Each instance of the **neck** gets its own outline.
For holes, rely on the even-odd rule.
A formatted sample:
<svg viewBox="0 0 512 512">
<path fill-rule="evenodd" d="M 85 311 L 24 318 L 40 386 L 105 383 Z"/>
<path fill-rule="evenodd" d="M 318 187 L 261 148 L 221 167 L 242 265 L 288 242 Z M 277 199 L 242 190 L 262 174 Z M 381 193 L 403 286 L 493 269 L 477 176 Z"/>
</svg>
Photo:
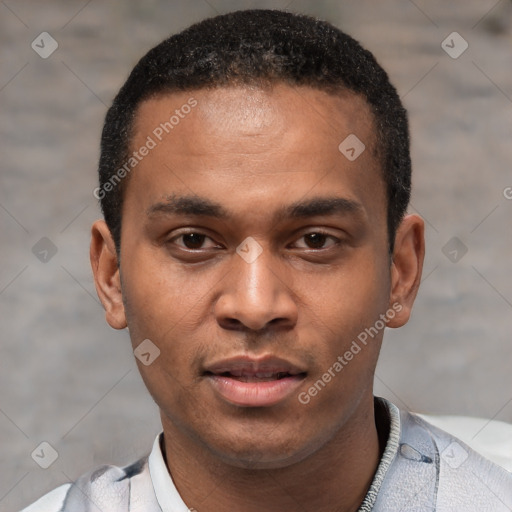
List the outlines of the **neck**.
<svg viewBox="0 0 512 512">
<path fill-rule="evenodd" d="M 245 512 L 259 512 L 263 510 L 270 512 L 313 510 L 317 512 L 353 512 L 358 509 L 366 494 L 378 465 L 384 446 L 380 445 L 376 425 L 372 395 L 370 403 L 361 404 L 363 414 L 351 419 L 336 432 L 323 446 L 301 461 L 288 466 L 275 469 L 246 469 L 227 464 L 174 426 L 168 419 L 162 416 L 164 431 L 164 444 L 166 463 L 178 491 L 186 504 L 199 512 L 215 512 L 227 510 L 239 510 Z"/>
</svg>

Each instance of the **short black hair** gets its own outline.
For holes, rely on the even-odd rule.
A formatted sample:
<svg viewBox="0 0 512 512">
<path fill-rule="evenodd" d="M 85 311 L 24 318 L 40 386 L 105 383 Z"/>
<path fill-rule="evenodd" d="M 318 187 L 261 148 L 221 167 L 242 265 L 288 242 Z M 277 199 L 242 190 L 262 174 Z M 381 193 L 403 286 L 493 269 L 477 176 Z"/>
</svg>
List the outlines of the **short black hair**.
<svg viewBox="0 0 512 512">
<path fill-rule="evenodd" d="M 349 90 L 364 97 L 372 110 L 377 141 L 377 147 L 387 194 L 387 219 L 389 250 L 393 251 L 396 230 L 404 216 L 410 199 L 411 171 L 409 132 L 407 114 L 393 85 L 373 55 L 352 38 L 331 24 L 308 16 L 284 11 L 258 9 L 237 11 L 204 20 L 165 40 L 152 49 L 137 63 L 107 112 L 102 134 L 99 167 L 99 186 L 94 193 L 101 201 L 102 212 L 113 237 L 118 255 L 120 255 L 121 213 L 127 173 L 126 163 L 131 157 L 131 142 L 137 109 L 141 102 L 157 94 L 242 84 L 271 84 L 280 82 L 294 86 L 308 86 L 332 93 L 342 90 Z"/>
</svg>

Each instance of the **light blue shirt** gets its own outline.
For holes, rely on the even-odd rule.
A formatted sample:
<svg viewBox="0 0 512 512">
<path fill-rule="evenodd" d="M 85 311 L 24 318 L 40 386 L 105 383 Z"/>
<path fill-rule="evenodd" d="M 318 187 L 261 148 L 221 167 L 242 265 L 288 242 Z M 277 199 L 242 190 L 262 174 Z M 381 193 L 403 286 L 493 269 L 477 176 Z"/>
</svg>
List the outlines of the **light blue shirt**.
<svg viewBox="0 0 512 512">
<path fill-rule="evenodd" d="M 480 455 L 460 440 L 429 423 L 417 415 L 399 409 L 393 404 L 382 398 L 376 398 L 376 404 L 389 419 L 389 436 L 381 459 L 370 488 L 358 512 L 398 512 L 510 512 L 512 508 L 512 474 Z M 163 432 L 155 438 L 151 454 L 130 465 L 122 468 L 114 466 L 103 466 L 84 475 L 75 482 L 61 486 L 47 494 L 21 512 L 194 512 L 193 503 L 189 507 L 184 503 L 175 486 L 167 468 L 162 452 Z"/>
</svg>

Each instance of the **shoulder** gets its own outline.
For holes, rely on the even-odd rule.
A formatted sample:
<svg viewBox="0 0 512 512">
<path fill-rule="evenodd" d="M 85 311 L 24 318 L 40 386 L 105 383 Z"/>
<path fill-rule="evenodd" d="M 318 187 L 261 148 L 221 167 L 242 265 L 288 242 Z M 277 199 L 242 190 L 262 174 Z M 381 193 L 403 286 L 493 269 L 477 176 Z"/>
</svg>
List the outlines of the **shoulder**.
<svg viewBox="0 0 512 512">
<path fill-rule="evenodd" d="M 62 508 L 68 491 L 72 484 L 68 483 L 61 486 L 51 491 L 21 511 L 22 512 L 59 512 Z"/>
<path fill-rule="evenodd" d="M 496 420 L 490 420 L 483 418 L 454 415 L 434 415 L 416 414 L 428 423 L 446 432 L 448 432 L 468 445 L 474 450 L 493 462 L 512 473 L 512 424 Z"/>
<path fill-rule="evenodd" d="M 125 512 L 129 511 L 131 480 L 137 478 L 148 477 L 147 456 L 125 467 L 106 465 L 96 468 L 86 473 L 72 483 L 65 484 L 53 490 L 20 512 L 85 512 L 91 510 L 107 510 L 111 512 Z"/>
<path fill-rule="evenodd" d="M 512 474 L 503 468 L 488 459 L 453 434 L 441 429 L 420 416 L 402 411 L 402 424 L 404 429 L 421 429 L 427 432 L 436 448 L 437 482 L 437 506 L 439 511 L 447 510 L 510 511 L 512 506 Z"/>
<path fill-rule="evenodd" d="M 439 428 L 416 414 L 400 409 L 390 402 L 380 399 L 389 412 L 391 429 L 384 457 L 389 446 L 391 446 L 389 456 L 392 460 L 384 475 L 380 475 L 380 483 L 373 510 L 383 512 L 402 510 L 435 510 L 439 512 L 463 511 L 468 512 L 510 512 L 512 508 L 512 474 L 503 468 L 487 459 L 455 435 Z"/>
</svg>

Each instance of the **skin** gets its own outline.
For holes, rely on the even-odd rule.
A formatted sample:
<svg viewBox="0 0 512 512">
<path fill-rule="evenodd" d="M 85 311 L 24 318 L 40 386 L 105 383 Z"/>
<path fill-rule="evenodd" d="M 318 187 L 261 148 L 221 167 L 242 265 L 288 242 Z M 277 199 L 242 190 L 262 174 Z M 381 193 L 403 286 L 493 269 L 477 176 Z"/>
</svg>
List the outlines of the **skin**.
<svg viewBox="0 0 512 512">
<path fill-rule="evenodd" d="M 296 395 L 309 389 L 350 347 L 353 340 L 397 302 L 402 308 L 387 325 L 394 328 L 406 324 L 419 286 L 424 254 L 424 222 L 416 215 L 406 216 L 399 227 L 391 258 L 386 223 L 387 204 L 370 109 L 364 99 L 349 92 L 332 95 L 315 89 L 278 84 L 266 89 L 237 86 L 162 95 L 139 105 L 132 148 L 139 148 L 162 121 L 193 97 L 198 104 L 132 171 L 126 189 L 122 217 L 120 268 L 111 234 L 102 219 L 92 226 L 91 259 L 97 291 L 105 309 L 107 322 L 115 329 L 129 328 L 133 349 L 148 338 L 160 349 L 160 355 L 148 367 L 137 361 L 145 384 L 161 411 L 167 466 L 185 503 L 200 512 L 225 510 L 256 511 L 354 511 L 361 505 L 381 457 L 373 403 L 373 377 L 383 335 L 383 329 L 306 405 Z M 269 354 L 286 359 L 308 372 L 297 391 L 276 405 L 265 407 L 238 407 L 220 398 L 202 372 L 207 364 L 238 355 L 257 357 Z M 226 218 L 172 213 L 162 205 L 177 195 L 194 195 L 217 202 L 229 213 Z M 290 204 L 325 197 L 344 198 L 360 205 L 354 211 L 310 212 L 306 217 L 275 216 Z M 337 145 L 353 132 L 367 148 L 353 163 L 340 153 Z M 248 264 L 235 250 L 250 235 L 263 248 L 259 258 Z M 186 232 L 205 236 L 183 237 Z"/>
</svg>

